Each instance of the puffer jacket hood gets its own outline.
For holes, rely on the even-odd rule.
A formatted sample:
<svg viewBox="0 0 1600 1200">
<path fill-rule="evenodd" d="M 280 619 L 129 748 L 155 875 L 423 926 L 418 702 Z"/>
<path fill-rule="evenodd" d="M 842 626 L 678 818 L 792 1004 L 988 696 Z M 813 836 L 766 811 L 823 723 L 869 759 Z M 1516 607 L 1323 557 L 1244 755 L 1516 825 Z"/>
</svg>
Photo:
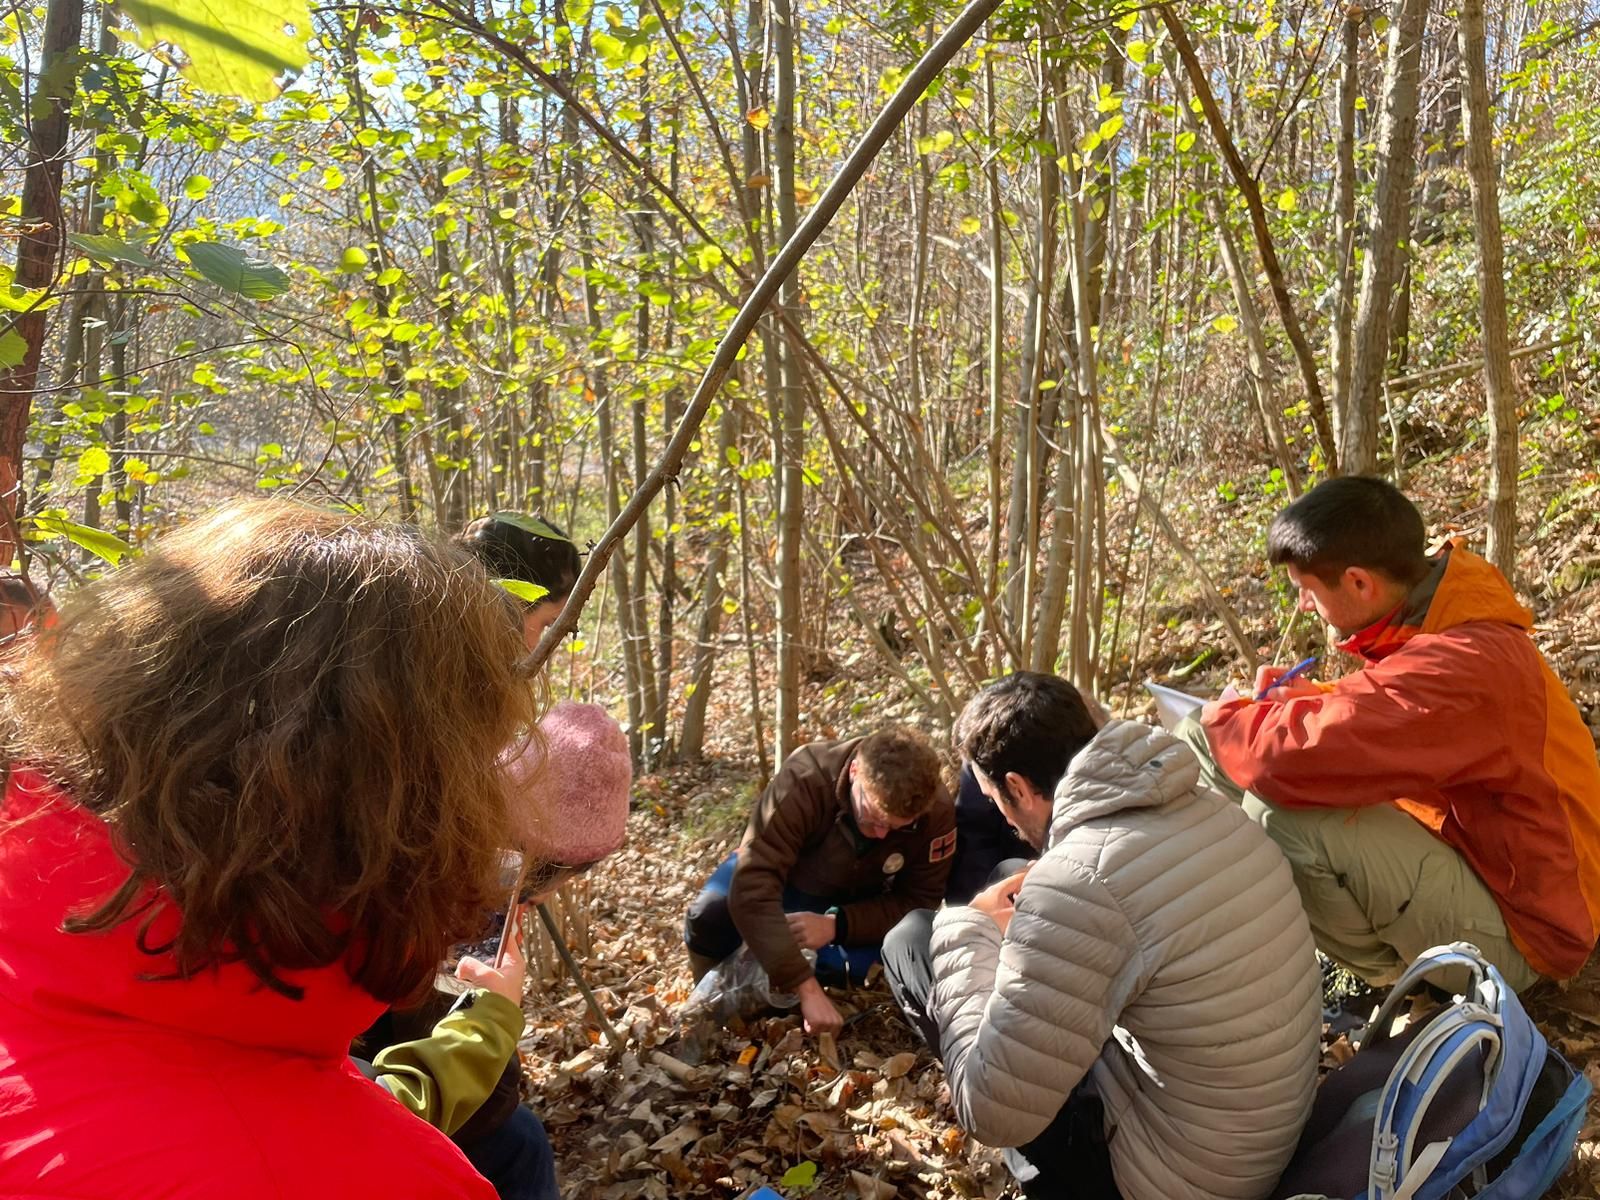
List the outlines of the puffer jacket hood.
<svg viewBox="0 0 1600 1200">
<path fill-rule="evenodd" d="M 0 817 L 0 1196 L 186 1200 L 283 1200 L 285 1196 L 493 1200 L 494 1192 L 451 1144 L 354 1069 L 347 1056 L 349 1042 L 386 1007 L 353 982 L 343 964 L 283 975 L 305 992 L 298 1001 L 266 988 L 239 962 L 176 980 L 172 957 L 141 950 L 137 917 L 103 933 L 66 933 L 63 920 L 94 911 L 129 876 L 104 823 L 30 771 L 11 772 Z M 158 947 L 171 939 L 179 914 L 155 897 L 155 916 L 143 944 Z"/>
<path fill-rule="evenodd" d="M 969 907 L 947 908 L 934 919 L 932 1014 L 937 1021 L 953 1105 L 962 1127 L 990 1146 L 1021 1146 L 1042 1134 L 1076 1086 L 1092 1086 L 1105 1104 L 1112 1170 L 1125 1200 L 1258 1200 L 1268 1194 L 1291 1155 L 1314 1095 L 1320 1025 L 1320 978 L 1304 911 L 1283 855 L 1235 804 L 1197 786 L 1199 767 L 1191 751 L 1164 732 L 1131 722 L 1111 722 L 1076 757 L 1057 790 L 1047 849 L 1026 875 L 1006 934 L 985 914 Z"/>
<path fill-rule="evenodd" d="M 1188 799 L 1199 783 L 1199 766 L 1192 753 L 1169 734 L 1134 721 L 1112 721 L 1076 756 L 1068 773 L 1057 786 L 1048 842 L 1053 847 L 1084 822 L 1135 809 L 1154 808 Z"/>
</svg>

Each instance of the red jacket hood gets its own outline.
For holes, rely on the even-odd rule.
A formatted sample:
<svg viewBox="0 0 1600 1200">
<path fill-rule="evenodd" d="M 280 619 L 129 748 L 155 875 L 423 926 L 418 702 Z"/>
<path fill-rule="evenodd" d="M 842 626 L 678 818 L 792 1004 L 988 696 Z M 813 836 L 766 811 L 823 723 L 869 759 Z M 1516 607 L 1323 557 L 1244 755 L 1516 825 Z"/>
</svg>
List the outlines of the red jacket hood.
<svg viewBox="0 0 1600 1200">
<path fill-rule="evenodd" d="M 13 771 L 5 796 L 4 820 L 22 823 L 0 830 L 0 997 L 39 1016 L 88 1022 L 105 1017 L 130 1018 L 192 1036 L 213 1037 L 244 1046 L 342 1061 L 352 1040 L 387 1007 L 353 982 L 342 964 L 315 970 L 283 973 L 284 980 L 305 989 L 298 1001 L 263 987 L 248 967 L 234 962 L 187 979 L 150 979 L 174 973 L 172 956 L 146 954 L 138 946 L 138 918 L 103 933 L 65 933 L 63 919 L 92 911 L 128 877 L 129 868 L 116 854 L 106 824 L 29 770 Z M 161 909 L 146 941 L 158 946 L 170 940 L 179 916 L 169 901 L 157 899 Z"/>
</svg>

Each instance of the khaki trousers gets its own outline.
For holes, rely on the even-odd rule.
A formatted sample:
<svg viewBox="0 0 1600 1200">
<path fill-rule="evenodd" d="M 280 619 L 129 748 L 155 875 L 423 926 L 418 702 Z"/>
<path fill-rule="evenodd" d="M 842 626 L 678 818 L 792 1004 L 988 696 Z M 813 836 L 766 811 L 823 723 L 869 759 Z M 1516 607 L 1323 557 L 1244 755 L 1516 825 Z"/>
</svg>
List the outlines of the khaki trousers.
<svg viewBox="0 0 1600 1200">
<path fill-rule="evenodd" d="M 1217 766 L 1200 723 L 1191 716 L 1175 732 L 1194 752 L 1201 763 L 1203 783 L 1238 803 L 1267 833 L 1289 860 L 1319 950 L 1374 986 L 1391 984 L 1411 961 L 1429 947 L 1460 940 L 1475 944 L 1515 990 L 1521 991 L 1540 978 L 1511 939 L 1495 899 L 1461 855 L 1392 803 L 1352 808 L 1280 809 L 1235 784 Z"/>
</svg>

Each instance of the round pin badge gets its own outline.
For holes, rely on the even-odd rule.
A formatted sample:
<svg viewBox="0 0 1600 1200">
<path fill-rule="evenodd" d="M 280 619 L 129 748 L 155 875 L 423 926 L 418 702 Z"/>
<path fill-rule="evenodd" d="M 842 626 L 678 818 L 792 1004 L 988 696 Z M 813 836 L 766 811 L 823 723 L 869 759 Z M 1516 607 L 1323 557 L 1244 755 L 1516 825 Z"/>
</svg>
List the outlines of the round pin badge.
<svg viewBox="0 0 1600 1200">
<path fill-rule="evenodd" d="M 896 852 L 890 855 L 884 862 L 882 867 L 883 873 L 890 874 L 898 873 L 905 866 L 905 860 L 903 854 Z"/>
</svg>

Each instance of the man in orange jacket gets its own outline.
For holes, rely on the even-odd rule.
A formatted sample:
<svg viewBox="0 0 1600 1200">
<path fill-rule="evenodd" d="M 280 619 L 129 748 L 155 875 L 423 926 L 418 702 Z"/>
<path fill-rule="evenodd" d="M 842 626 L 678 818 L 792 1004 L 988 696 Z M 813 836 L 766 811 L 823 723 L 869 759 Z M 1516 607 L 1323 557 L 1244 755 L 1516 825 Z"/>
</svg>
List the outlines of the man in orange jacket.
<svg viewBox="0 0 1600 1200">
<path fill-rule="evenodd" d="M 1399 491 L 1380 479 L 1349 477 L 1326 481 L 1278 514 L 1268 530 L 1268 560 L 1285 569 L 1303 611 L 1314 611 L 1342 635 L 1339 648 L 1364 660 L 1362 669 L 1329 684 L 1298 679 L 1273 688 L 1284 668 L 1262 667 L 1255 690 L 1270 688 L 1264 700 L 1228 699 L 1211 704 L 1183 732 L 1208 769 L 1209 782 L 1239 799 L 1284 851 L 1292 866 L 1319 948 L 1374 985 L 1390 982 L 1422 949 L 1455 940 L 1475 942 L 1518 990 L 1540 977 L 1568 978 L 1580 971 L 1600 932 L 1600 771 L 1593 739 L 1576 707 L 1528 637 L 1532 617 L 1494 566 L 1455 543 L 1428 557 L 1421 515 Z"/>
</svg>

